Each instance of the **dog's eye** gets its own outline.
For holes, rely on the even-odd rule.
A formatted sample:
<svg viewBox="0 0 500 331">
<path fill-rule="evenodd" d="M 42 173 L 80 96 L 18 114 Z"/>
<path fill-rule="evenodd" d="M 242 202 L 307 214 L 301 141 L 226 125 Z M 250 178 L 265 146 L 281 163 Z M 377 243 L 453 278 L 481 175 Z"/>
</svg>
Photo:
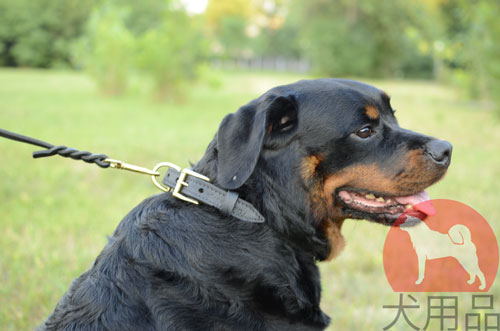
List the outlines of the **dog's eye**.
<svg viewBox="0 0 500 331">
<path fill-rule="evenodd" d="M 361 138 L 364 139 L 368 138 L 372 135 L 374 131 L 373 131 L 372 127 L 368 126 L 366 126 L 356 132 L 356 135 Z"/>
<path fill-rule="evenodd" d="M 273 131 L 276 132 L 284 132 L 290 130 L 294 127 L 295 121 L 296 120 L 288 116 L 283 116 L 277 124 L 276 122 L 273 126 Z"/>
</svg>

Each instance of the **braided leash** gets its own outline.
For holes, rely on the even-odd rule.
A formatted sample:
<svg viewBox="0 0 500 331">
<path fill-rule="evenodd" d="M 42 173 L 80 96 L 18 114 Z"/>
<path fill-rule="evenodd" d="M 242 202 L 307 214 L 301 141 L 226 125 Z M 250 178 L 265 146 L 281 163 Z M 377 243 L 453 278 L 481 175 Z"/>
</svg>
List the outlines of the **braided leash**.
<svg viewBox="0 0 500 331">
<path fill-rule="evenodd" d="M 38 158 L 52 156 L 57 154 L 63 157 L 69 157 L 76 160 L 82 160 L 88 163 L 94 163 L 103 168 L 106 168 L 110 166 L 109 162 L 104 161 L 108 156 L 104 154 L 94 154 L 87 151 L 80 151 L 76 149 L 67 147 L 62 145 L 60 146 L 54 146 L 44 151 L 37 151 L 33 152 L 33 157 Z"/>
<path fill-rule="evenodd" d="M 55 155 L 59 155 L 63 157 L 70 158 L 77 160 L 82 160 L 88 163 L 94 163 L 103 168 L 109 167 L 112 163 L 105 161 L 108 157 L 106 154 L 96 154 L 85 151 L 80 151 L 76 149 L 60 145 L 56 146 L 43 141 L 1 129 L 0 130 L 0 136 L 9 139 L 42 147 L 47 148 L 47 150 L 33 152 L 33 158 L 38 158 L 47 157 Z"/>
<path fill-rule="evenodd" d="M 162 167 L 169 167 L 173 165 L 167 162 L 163 162 L 159 164 L 152 170 L 142 167 L 126 163 L 122 161 L 108 158 L 108 156 L 104 154 L 96 154 L 85 151 L 81 151 L 61 145 L 55 146 L 46 142 L 19 134 L 2 129 L 0 129 L 0 136 L 12 140 L 30 144 L 46 148 L 46 150 L 32 152 L 34 158 L 50 157 L 48 156 L 58 155 L 76 160 L 81 160 L 88 163 L 94 163 L 103 168 L 110 168 L 126 170 L 142 174 L 150 175 L 154 185 L 161 190 L 169 192 L 170 188 L 162 186 L 156 179 L 161 174 L 157 171 Z"/>
</svg>

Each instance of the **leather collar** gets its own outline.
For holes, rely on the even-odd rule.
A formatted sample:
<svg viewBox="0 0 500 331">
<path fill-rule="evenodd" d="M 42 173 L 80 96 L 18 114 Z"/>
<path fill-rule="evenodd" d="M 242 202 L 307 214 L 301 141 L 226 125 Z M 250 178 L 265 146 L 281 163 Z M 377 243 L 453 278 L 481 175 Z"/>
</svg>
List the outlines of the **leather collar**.
<svg viewBox="0 0 500 331">
<path fill-rule="evenodd" d="M 173 196 L 182 200 L 197 204 L 200 201 L 207 205 L 217 208 L 225 215 L 229 215 L 246 222 L 261 223 L 266 219 L 248 202 L 240 198 L 236 192 L 224 190 L 209 182 L 208 178 L 195 172 L 190 169 L 185 169 L 180 171 L 170 166 L 162 182 L 164 185 L 173 189 Z"/>
</svg>

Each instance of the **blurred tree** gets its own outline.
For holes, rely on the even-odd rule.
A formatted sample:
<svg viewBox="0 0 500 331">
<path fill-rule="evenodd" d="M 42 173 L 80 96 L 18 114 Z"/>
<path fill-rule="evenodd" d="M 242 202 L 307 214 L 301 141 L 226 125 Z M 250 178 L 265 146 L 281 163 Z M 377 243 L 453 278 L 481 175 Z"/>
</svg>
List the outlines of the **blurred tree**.
<svg viewBox="0 0 500 331">
<path fill-rule="evenodd" d="M 201 30 L 201 23 L 187 15 L 182 9 L 172 9 L 163 12 L 163 19 L 159 26 L 146 30 L 139 38 L 136 48 L 137 52 L 136 61 L 138 68 L 153 78 L 156 98 L 164 100 L 167 96 L 179 99 L 187 84 L 197 78 L 199 66 L 203 63 L 206 56 L 206 43 Z"/>
<path fill-rule="evenodd" d="M 100 90 L 106 94 L 115 95 L 121 94 L 126 91 L 129 72 L 133 63 L 135 42 L 134 37 L 131 32 L 127 29 L 124 22 L 127 15 L 127 11 L 116 7 L 112 3 L 108 2 L 100 6 L 94 10 L 87 25 L 85 36 L 75 43 L 74 50 L 74 63 L 86 68 L 97 83 Z"/>
<path fill-rule="evenodd" d="M 295 59 L 301 58 L 302 54 L 298 40 L 299 35 L 299 31 L 295 25 L 290 21 L 286 21 L 282 26 L 275 28 L 268 26 L 262 27 L 259 34 L 253 39 L 253 49 L 256 55 L 266 57 L 281 57 Z"/>
<path fill-rule="evenodd" d="M 242 17 L 238 15 L 230 15 L 226 16 L 223 16 L 220 21 L 215 36 L 217 44 L 216 49 L 220 49 L 222 51 L 222 55 L 226 57 L 233 58 L 244 57 L 246 52 L 248 55 L 249 43 L 249 39 L 246 33 L 247 21 Z"/>
<path fill-rule="evenodd" d="M 129 30 L 135 35 L 139 35 L 151 29 L 160 27 L 165 18 L 165 12 L 169 10 L 172 7 L 174 0 L 143 0 L 139 1 L 135 0 L 114 0 L 113 2 L 115 6 L 122 8 L 126 8 L 129 14 L 124 19 L 125 24 L 128 30 Z"/>
<path fill-rule="evenodd" d="M 216 30 L 220 28 L 223 21 L 225 17 L 232 16 L 237 16 L 242 18 L 246 21 L 247 20 L 254 15 L 255 11 L 254 2 L 251 0 L 209 0 L 207 6 L 205 13 L 206 18 L 208 23 L 211 28 Z"/>
<path fill-rule="evenodd" d="M 247 0 L 209 0 L 205 14 L 208 27 L 212 34 L 216 43 L 215 48 L 216 52 L 226 57 L 234 58 L 243 56 L 249 47 L 248 43 L 249 39 L 247 32 L 248 23 L 250 19 L 255 13 L 254 2 Z"/>
<path fill-rule="evenodd" d="M 420 51 L 408 34 L 409 29 L 413 27 L 422 32 L 420 37 L 430 43 L 432 32 L 430 27 L 433 23 L 429 18 L 424 7 L 415 1 L 398 0 L 376 1 L 367 0 L 337 1 L 313 0 L 306 2 L 295 0 L 292 4 L 291 10 L 295 12 L 301 28 L 301 44 L 306 55 L 311 61 L 316 72 L 329 75 L 391 76 L 403 76 L 407 73 L 414 72 L 424 72 L 429 76 L 432 72 L 432 60 L 431 56 Z"/>
<path fill-rule="evenodd" d="M 476 3 L 474 7 L 468 4 L 471 16 L 470 27 L 465 39 L 466 63 L 470 65 L 471 81 L 470 85 L 480 97 L 491 99 L 496 102 L 497 111 L 500 115 L 500 25 L 498 21 L 500 14 L 500 2 L 492 0 L 483 0 Z"/>
<path fill-rule="evenodd" d="M 108 0 L 96 8 L 89 21 L 85 35 L 75 46 L 75 59 L 78 64 L 88 70 L 97 82 L 100 90 L 108 94 L 120 94 L 126 91 L 128 78 L 131 73 L 142 72 L 153 81 L 154 93 L 158 99 L 163 99 L 167 96 L 179 98 L 185 86 L 197 77 L 199 65 L 203 62 L 205 56 L 206 42 L 202 33 L 201 24 L 198 17 L 189 17 L 182 7 L 175 0 L 147 0 L 139 5 L 148 5 L 147 9 L 138 7 L 137 2 L 126 0 Z"/>
<path fill-rule="evenodd" d="M 259 31 L 253 39 L 253 49 L 256 55 L 267 57 L 301 58 L 302 54 L 298 40 L 299 34 L 299 27 L 295 18 L 290 14 L 288 9 L 290 0 L 254 0 L 259 19 Z"/>
<path fill-rule="evenodd" d="M 82 34 L 85 23 L 96 0 L 39 0 L 35 1 L 25 0 L 0 0 L 0 65 L 46 67 L 62 65 L 68 65 L 70 61 L 70 45 L 72 40 Z"/>
<path fill-rule="evenodd" d="M 483 98 L 495 101 L 497 111 L 500 115 L 500 25 L 497 20 L 500 15 L 500 2 L 493 0 L 478 0 L 474 1 L 456 0 L 442 0 L 440 4 L 441 14 L 446 28 L 444 37 L 446 41 L 444 48 L 444 59 L 446 64 L 451 71 L 453 81 L 468 90 L 470 96 L 474 98 Z"/>
</svg>

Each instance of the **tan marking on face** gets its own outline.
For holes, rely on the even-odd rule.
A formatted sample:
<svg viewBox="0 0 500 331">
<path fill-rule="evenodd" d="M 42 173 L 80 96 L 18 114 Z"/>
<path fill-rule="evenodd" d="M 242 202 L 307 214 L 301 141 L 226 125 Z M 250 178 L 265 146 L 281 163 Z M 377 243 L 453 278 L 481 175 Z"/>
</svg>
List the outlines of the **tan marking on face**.
<svg viewBox="0 0 500 331">
<path fill-rule="evenodd" d="M 384 172 L 383 170 L 375 164 L 359 165 L 349 167 L 327 177 L 323 186 L 323 191 L 324 197 L 330 206 L 334 205 L 333 195 L 336 190 L 341 187 L 345 187 L 356 188 L 362 190 L 384 193 L 391 196 L 404 196 L 420 192 L 440 179 L 446 171 L 441 168 L 436 167 L 432 167 L 423 152 L 420 149 L 407 152 L 401 163 L 401 167 L 404 167 L 404 171 L 396 177 Z"/>
<path fill-rule="evenodd" d="M 416 187 L 416 192 L 421 191 L 434 183 L 443 177 L 446 172 L 446 169 L 433 166 L 431 161 L 429 161 L 427 156 L 420 149 L 408 151 L 405 157 L 405 171 L 399 175 L 395 179 L 401 186 L 408 187 Z"/>
<path fill-rule="evenodd" d="M 333 195 L 336 189 L 345 186 L 373 191 L 381 192 L 394 193 L 398 192 L 398 187 L 397 182 L 387 177 L 380 169 L 377 165 L 373 164 L 367 165 L 358 165 L 346 168 L 328 177 L 325 181 L 323 187 L 323 193 L 330 206 L 333 205 Z"/>
<path fill-rule="evenodd" d="M 330 250 L 329 255 L 326 260 L 330 260 L 336 257 L 342 250 L 345 245 L 345 241 L 341 233 L 341 227 L 346 217 L 342 212 L 340 208 L 334 204 L 334 193 L 337 188 L 345 186 L 388 193 L 397 192 L 398 188 L 397 182 L 389 178 L 374 164 L 368 165 L 359 165 L 347 168 L 330 176 L 324 181 L 323 186 L 319 185 L 318 192 L 312 194 L 312 202 L 315 207 L 314 212 L 315 216 L 328 216 L 321 222 L 320 226 L 330 245 Z"/>
<path fill-rule="evenodd" d="M 301 171 L 302 177 L 307 180 L 308 180 L 312 179 L 315 175 L 316 169 L 320 162 L 324 159 L 322 155 L 311 155 L 306 157 L 302 160 Z"/>
<path fill-rule="evenodd" d="M 330 251 L 326 260 L 330 260 L 336 257 L 342 250 L 345 245 L 345 241 L 341 233 L 341 227 L 346 217 L 338 206 L 334 205 L 333 194 L 336 189 L 345 185 L 351 186 L 364 181 L 374 186 L 377 180 L 381 182 L 376 186 L 383 185 L 389 185 L 391 181 L 381 176 L 381 173 L 377 176 L 374 172 L 380 172 L 375 165 L 361 165 L 353 167 L 347 168 L 328 177 L 323 181 L 318 181 L 314 183 L 310 192 L 310 197 L 313 213 L 316 219 L 321 219 L 320 228 L 325 236 L 329 240 Z"/>
<path fill-rule="evenodd" d="M 365 112 L 368 117 L 373 120 L 375 120 L 379 118 L 379 113 L 376 107 L 372 105 L 369 105 L 365 106 Z"/>
<path fill-rule="evenodd" d="M 309 193 L 310 204 L 312 208 L 313 216 L 314 214 L 315 219 L 320 220 L 328 218 L 335 219 L 329 212 L 334 210 L 329 207 L 328 202 L 324 195 L 322 187 L 319 180 L 312 185 L 312 188 Z M 343 215 L 334 215 L 340 217 Z"/>
<path fill-rule="evenodd" d="M 322 180 L 316 174 L 316 170 L 318 166 L 324 158 L 322 155 L 312 155 L 303 159 L 302 164 L 301 174 L 304 179 L 309 182 L 311 188 L 309 192 L 310 205 L 315 219 L 322 220 L 319 225 L 319 227 L 329 242 L 330 250 L 329 254 L 326 260 L 330 260 L 339 255 L 345 245 L 345 242 L 340 230 L 342 224 L 345 219 L 340 211 L 332 207 L 325 198 L 322 185 Z"/>
<path fill-rule="evenodd" d="M 345 246 L 345 240 L 341 233 L 341 228 L 343 221 L 332 222 L 330 219 L 326 219 L 321 223 L 321 227 L 330 244 L 330 251 L 328 256 L 325 260 L 329 261 L 338 256 Z"/>
</svg>

